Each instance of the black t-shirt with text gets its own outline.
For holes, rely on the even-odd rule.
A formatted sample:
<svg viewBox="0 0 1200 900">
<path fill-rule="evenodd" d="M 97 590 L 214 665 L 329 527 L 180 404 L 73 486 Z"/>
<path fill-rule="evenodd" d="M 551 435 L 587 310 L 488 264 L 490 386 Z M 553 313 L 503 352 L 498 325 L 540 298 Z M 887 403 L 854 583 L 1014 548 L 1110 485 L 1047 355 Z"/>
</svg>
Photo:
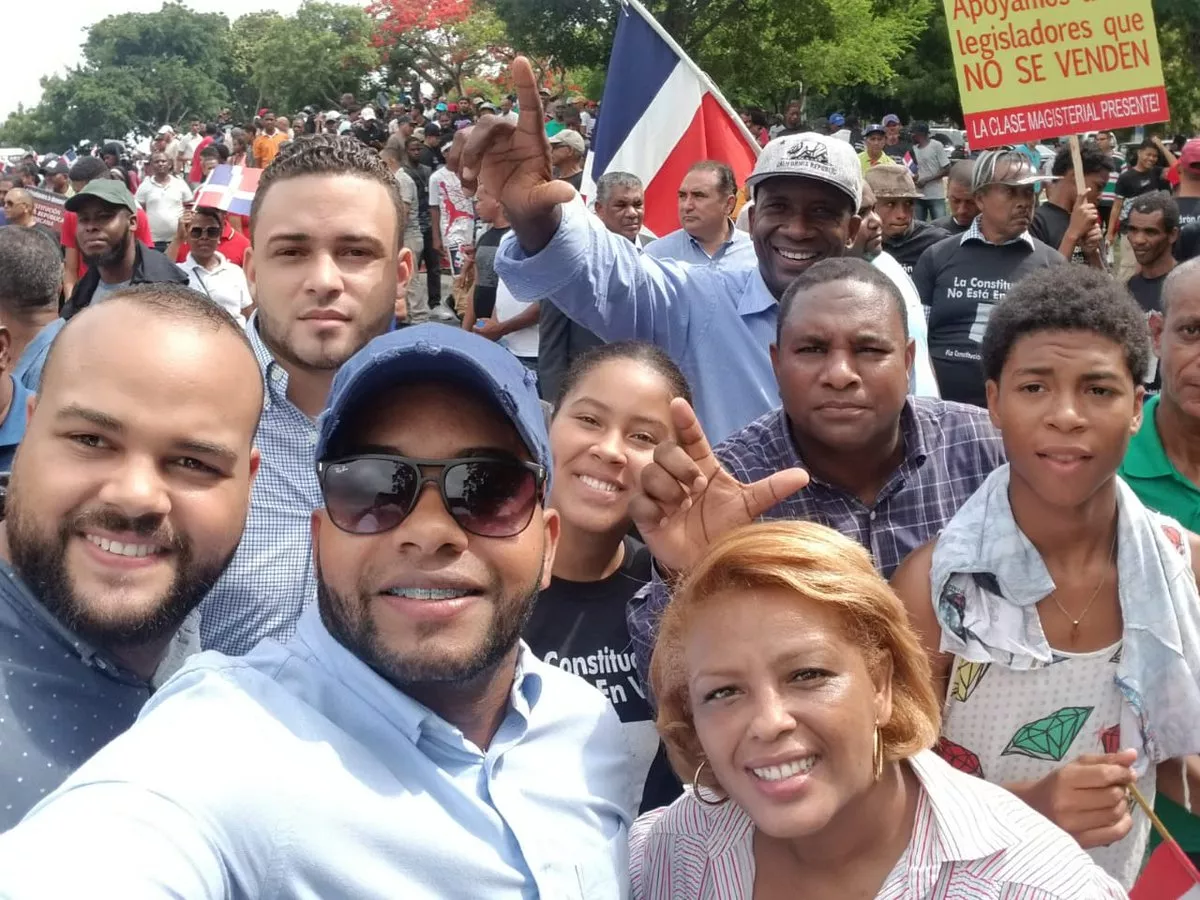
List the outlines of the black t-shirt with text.
<svg viewBox="0 0 1200 900">
<path fill-rule="evenodd" d="M 1200 197 L 1176 197 L 1175 201 L 1178 207 L 1180 214 L 1179 226 L 1181 229 L 1193 224 L 1200 222 Z"/>
<path fill-rule="evenodd" d="M 550 585 L 540 593 L 523 637 L 535 654 L 545 662 L 581 677 L 607 696 L 619 716 L 641 775 L 645 776 L 641 810 L 647 810 L 671 803 L 683 790 L 663 755 L 644 687 L 638 675 L 626 619 L 626 604 L 651 580 L 651 557 L 646 547 L 631 537 L 626 537 L 624 558 L 619 568 L 607 578 L 596 582 L 573 582 L 553 576 Z"/>
<path fill-rule="evenodd" d="M 961 236 L 953 236 L 936 244 L 923 254 L 914 271 L 913 280 L 928 316 L 928 346 L 942 398 L 982 406 L 986 405 L 980 346 L 992 309 L 1022 277 L 1043 268 L 1064 264 L 1063 257 L 1054 249 L 1033 237 L 1032 244 L 1022 239 L 999 247 L 976 239 L 963 243 Z"/>
<path fill-rule="evenodd" d="M 1174 256 L 1178 262 L 1183 262 L 1200 256 L 1200 221 L 1182 228 L 1174 248 Z"/>
<path fill-rule="evenodd" d="M 917 262 L 925 250 L 948 237 L 949 233 L 930 223 L 914 220 L 908 234 L 900 238 L 883 240 L 883 249 L 898 261 L 908 275 L 912 275 Z"/>
</svg>

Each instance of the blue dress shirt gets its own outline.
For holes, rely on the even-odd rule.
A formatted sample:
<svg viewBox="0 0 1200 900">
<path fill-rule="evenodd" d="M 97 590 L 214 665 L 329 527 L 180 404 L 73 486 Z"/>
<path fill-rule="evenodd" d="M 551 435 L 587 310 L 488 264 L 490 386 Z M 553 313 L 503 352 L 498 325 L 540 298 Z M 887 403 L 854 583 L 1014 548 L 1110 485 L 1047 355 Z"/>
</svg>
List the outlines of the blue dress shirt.
<svg viewBox="0 0 1200 900">
<path fill-rule="evenodd" d="M 757 267 L 696 266 L 673 260 L 657 260 L 637 250 L 631 242 L 611 232 L 577 200 L 561 206 L 562 218 L 556 234 L 538 254 L 527 255 L 512 231 L 501 240 L 494 267 L 514 297 L 526 303 L 546 297 L 569 317 L 606 341 L 637 339 L 652 342 L 669 354 L 689 380 L 701 426 L 714 444 L 778 406 L 779 394 L 768 351 L 776 336 L 778 304 Z"/>
<path fill-rule="evenodd" d="M 266 642 L 245 658 L 202 653 L 154 695 L 134 727 L 113 741 L 0 840 L 0 896 L 7 898 L 277 898 L 391 900 L 623 898 L 628 896 L 627 830 L 636 804 L 630 756 L 619 721 L 605 697 L 579 678 L 540 662 L 523 644 L 507 713 L 487 751 L 476 748 L 458 729 L 393 687 L 328 634 L 314 605 L 306 611 L 291 643 Z M 70 864 L 63 864 L 62 847 L 71 847 Z"/>
<path fill-rule="evenodd" d="M 65 319 L 58 318 L 45 325 L 25 348 L 12 373 L 15 379 L 31 392 L 37 392 L 42 371 L 51 345 L 65 324 Z"/>
<path fill-rule="evenodd" d="M 10 472 L 17 447 L 22 439 L 26 429 L 29 398 L 33 392 L 25 387 L 15 375 L 8 375 L 13 384 L 13 396 L 7 413 L 0 425 L 0 472 Z"/>
<path fill-rule="evenodd" d="M 645 254 L 657 259 L 673 259 L 697 265 L 712 265 L 727 268 L 752 268 L 757 266 L 757 258 L 751 237 L 735 227 L 733 221 L 728 221 L 729 236 L 711 257 L 703 246 L 683 228 L 677 230 L 646 245 Z"/>
<path fill-rule="evenodd" d="M 314 455 L 317 434 L 316 423 L 287 398 L 288 376 L 286 370 L 276 362 L 258 334 L 256 313 L 248 322 L 246 329 L 265 381 L 264 406 L 254 443 L 261 453 L 260 466 L 252 486 L 250 507 L 242 538 L 228 568 L 201 604 L 201 646 L 237 656 L 248 652 L 264 637 L 286 642 L 293 634 L 301 612 L 316 597 L 316 580 L 312 563 L 310 525 L 312 510 L 322 505 Z"/>
</svg>

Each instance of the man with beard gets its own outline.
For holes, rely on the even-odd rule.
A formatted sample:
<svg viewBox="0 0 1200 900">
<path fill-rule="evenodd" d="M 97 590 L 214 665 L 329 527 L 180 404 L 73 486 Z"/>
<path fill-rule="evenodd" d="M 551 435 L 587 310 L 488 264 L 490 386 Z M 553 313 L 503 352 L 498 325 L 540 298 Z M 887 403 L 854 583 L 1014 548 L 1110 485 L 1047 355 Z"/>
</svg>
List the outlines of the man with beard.
<svg viewBox="0 0 1200 900">
<path fill-rule="evenodd" d="M 137 205 L 133 196 L 121 182 L 96 178 L 66 202 L 66 210 L 77 215 L 76 242 L 88 269 L 76 284 L 62 311 L 63 318 L 68 319 L 93 302 L 99 302 L 118 290 L 133 284 L 152 283 L 187 284 L 187 275 L 160 252 L 135 240 L 133 230 L 136 224 Z"/>
<path fill-rule="evenodd" d="M 253 356 L 239 325 L 203 296 L 176 285 L 147 285 L 126 289 L 69 322 L 53 346 L 12 472 L 5 522 L 0 527 L 0 657 L 5 659 L 0 711 L 0 832 L 10 827 L 107 742 L 130 726 L 148 697 L 175 633 L 227 564 L 240 537 L 259 455 L 252 442 L 262 402 Z"/>
<path fill-rule="evenodd" d="M 571 318 L 606 340 L 645 339 L 664 349 L 681 368 L 695 391 L 697 414 L 708 433 L 719 440 L 775 407 L 778 394 L 768 352 L 776 331 L 779 299 L 793 279 L 822 258 L 843 256 L 857 234 L 862 186 L 861 162 L 848 142 L 812 133 L 779 137 L 766 146 L 746 184 L 754 195 L 750 225 L 758 266 L 734 270 L 651 259 L 573 202 L 577 193 L 568 185 L 550 180 L 550 151 L 541 123 L 541 106 L 528 60 L 519 57 L 511 67 L 520 98 L 520 120 L 516 127 L 496 117 L 476 126 L 463 157 L 464 184 L 472 188 L 481 179 L 500 197 L 513 230 L 502 242 L 496 258 L 496 272 L 519 300 L 547 298 Z"/>
<path fill-rule="evenodd" d="M 379 337 L 345 364 L 335 380 L 315 449 L 323 499 L 311 518 L 313 557 L 320 581 L 319 602 L 305 612 L 290 643 L 264 643 L 244 659 L 198 656 L 153 698 L 132 730 L 108 747 L 0 841 L 0 895 L 13 898 L 82 896 L 446 898 L 619 897 L 627 893 L 627 828 L 636 802 L 629 755 L 620 724 L 604 696 L 576 677 L 538 660 L 519 638 L 538 591 L 549 583 L 560 526 L 558 514 L 544 505 L 551 463 L 545 420 L 531 374 L 505 349 L 479 336 L 431 322 Z M 72 849 L 71 865 L 49 864 L 66 845 Z"/>
<path fill-rule="evenodd" d="M 321 502 L 313 455 L 318 418 L 338 369 L 371 339 L 389 330 L 394 322 L 396 296 L 405 292 L 414 267 L 411 253 L 402 246 L 403 203 L 397 183 L 376 153 L 350 136 L 317 135 L 284 147 L 262 176 L 253 201 L 250 240 L 244 270 L 256 308 L 246 327 L 268 392 L 256 441 L 263 454 L 262 472 L 256 480 L 244 538 L 229 569 L 202 605 L 202 645 L 233 655 L 245 654 L 263 638 L 290 639 L 303 608 L 316 597 L 316 576 L 311 563 L 309 517 Z"/>
</svg>

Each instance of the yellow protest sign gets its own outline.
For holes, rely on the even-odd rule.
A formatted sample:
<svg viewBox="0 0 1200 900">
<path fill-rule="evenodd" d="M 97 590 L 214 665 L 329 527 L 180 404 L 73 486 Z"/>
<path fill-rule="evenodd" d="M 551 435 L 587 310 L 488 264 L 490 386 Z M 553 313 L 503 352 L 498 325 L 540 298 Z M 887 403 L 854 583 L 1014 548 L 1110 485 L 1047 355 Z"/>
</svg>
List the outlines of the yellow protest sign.
<svg viewBox="0 0 1200 900">
<path fill-rule="evenodd" d="M 1167 121 L 1169 116 L 1151 0 L 944 0 L 967 136 L 971 148 L 1014 144 L 1049 136 Z"/>
</svg>

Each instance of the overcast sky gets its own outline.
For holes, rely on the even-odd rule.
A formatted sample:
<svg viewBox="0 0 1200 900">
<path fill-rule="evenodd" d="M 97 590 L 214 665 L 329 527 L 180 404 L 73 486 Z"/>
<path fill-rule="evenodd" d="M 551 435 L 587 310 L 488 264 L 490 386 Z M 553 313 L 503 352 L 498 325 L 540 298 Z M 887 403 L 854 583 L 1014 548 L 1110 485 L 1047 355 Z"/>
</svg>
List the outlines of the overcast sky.
<svg viewBox="0 0 1200 900">
<path fill-rule="evenodd" d="M 87 26 L 108 16 L 125 12 L 151 12 L 161 8 L 163 0 L 57 0 L 44 7 L 37 2 L 5 3 L 3 17 L 8 45 L 4 54 L 0 54 L 0 122 L 20 104 L 31 106 L 38 102 L 41 92 L 39 81 L 43 75 L 59 73 L 81 61 L 80 49 Z M 199 12 L 223 12 L 231 21 L 248 12 L 270 8 L 289 15 L 299 6 L 299 0 L 187 0 L 186 5 Z"/>
</svg>

